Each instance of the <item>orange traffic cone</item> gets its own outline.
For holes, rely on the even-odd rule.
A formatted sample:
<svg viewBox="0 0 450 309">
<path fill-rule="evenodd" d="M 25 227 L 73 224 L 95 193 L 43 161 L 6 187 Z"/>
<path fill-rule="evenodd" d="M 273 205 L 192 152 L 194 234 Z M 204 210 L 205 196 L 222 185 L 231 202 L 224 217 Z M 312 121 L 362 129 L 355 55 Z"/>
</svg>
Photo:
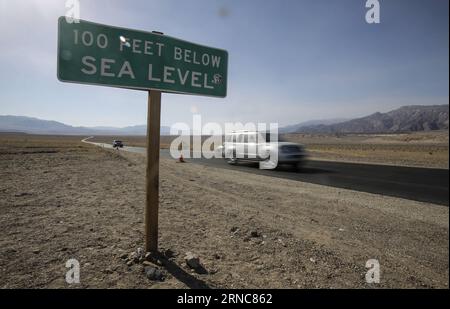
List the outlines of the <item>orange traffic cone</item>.
<svg viewBox="0 0 450 309">
<path fill-rule="evenodd" d="M 182 153 L 183 149 L 183 145 L 182 143 L 178 146 L 178 150 L 180 151 L 180 156 L 177 162 L 180 163 L 185 163 L 184 158 Z"/>
</svg>

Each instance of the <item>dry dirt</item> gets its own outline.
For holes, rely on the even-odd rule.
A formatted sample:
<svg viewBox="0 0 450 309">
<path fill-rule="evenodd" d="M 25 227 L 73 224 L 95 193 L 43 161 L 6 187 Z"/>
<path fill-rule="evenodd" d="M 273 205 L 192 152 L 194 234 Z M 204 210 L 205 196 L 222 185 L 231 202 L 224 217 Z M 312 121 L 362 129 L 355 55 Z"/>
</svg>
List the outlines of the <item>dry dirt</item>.
<svg viewBox="0 0 450 309">
<path fill-rule="evenodd" d="M 444 131 L 419 132 L 395 134 L 354 134 L 332 135 L 310 134 L 288 134 L 284 136 L 286 140 L 302 143 L 306 145 L 313 159 L 318 160 L 325 160 L 351 162 L 394 165 L 399 166 L 406 166 L 449 169 L 449 130 Z"/>
<path fill-rule="evenodd" d="M 102 149 L 80 142 L 78 137 L 68 138 L 6 135 L 0 137 L 0 288 L 184 288 L 188 287 L 239 288 L 448 288 L 449 216 L 448 207 L 365 193 L 221 169 L 164 159 L 160 162 L 160 246 L 162 252 L 170 248 L 174 253 L 173 257 L 160 259 L 165 264 L 159 267 L 167 277 L 161 282 L 150 281 L 145 275 L 141 264 L 127 265 L 122 257 L 142 246 L 145 167 L 144 156 Z M 70 285 L 65 282 L 65 262 L 71 258 L 79 259 L 81 266 L 80 285 Z M 378 259 L 381 267 L 381 284 L 365 284 L 366 261 L 370 259 Z M 199 274 L 185 265 L 184 256 L 188 250 L 198 255 L 207 273 Z"/>
</svg>

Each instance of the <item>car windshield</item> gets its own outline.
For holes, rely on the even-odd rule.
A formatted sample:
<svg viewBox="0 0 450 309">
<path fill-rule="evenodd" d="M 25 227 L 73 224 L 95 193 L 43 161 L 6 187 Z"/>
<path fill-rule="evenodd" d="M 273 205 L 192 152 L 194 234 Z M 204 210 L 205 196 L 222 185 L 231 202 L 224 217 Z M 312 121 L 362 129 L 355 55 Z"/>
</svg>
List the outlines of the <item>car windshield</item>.
<svg viewBox="0 0 450 309">
<path fill-rule="evenodd" d="M 266 142 L 268 143 L 275 140 L 274 135 L 269 133 L 264 132 L 260 132 L 262 133 L 251 135 L 252 134 L 247 135 L 250 137 L 246 140 L 251 142 L 255 141 L 251 139 L 253 135 L 253 138 L 256 139 L 256 137 L 258 142 Z M 225 141 L 228 142 L 233 142 L 231 141 L 238 142 L 244 142 L 246 135 L 237 133 L 232 133 L 234 134 L 225 134 Z M 279 135 L 278 136 L 278 142 L 285 142 L 286 140 Z M 258 138 L 255 136 L 259 136 Z"/>
</svg>

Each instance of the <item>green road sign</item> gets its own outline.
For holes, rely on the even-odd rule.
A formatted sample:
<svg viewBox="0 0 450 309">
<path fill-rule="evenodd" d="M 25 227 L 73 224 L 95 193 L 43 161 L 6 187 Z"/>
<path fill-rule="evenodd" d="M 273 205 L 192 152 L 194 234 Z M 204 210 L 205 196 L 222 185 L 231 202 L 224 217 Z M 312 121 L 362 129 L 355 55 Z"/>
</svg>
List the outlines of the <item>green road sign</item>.
<svg viewBox="0 0 450 309">
<path fill-rule="evenodd" d="M 68 23 L 64 17 L 60 17 L 58 23 L 58 77 L 60 81 L 148 90 L 152 89 L 168 92 L 203 95 L 219 97 L 225 97 L 227 89 L 227 73 L 228 55 L 227 51 L 195 44 L 160 34 L 114 27 L 80 20 L 79 23 Z"/>
</svg>

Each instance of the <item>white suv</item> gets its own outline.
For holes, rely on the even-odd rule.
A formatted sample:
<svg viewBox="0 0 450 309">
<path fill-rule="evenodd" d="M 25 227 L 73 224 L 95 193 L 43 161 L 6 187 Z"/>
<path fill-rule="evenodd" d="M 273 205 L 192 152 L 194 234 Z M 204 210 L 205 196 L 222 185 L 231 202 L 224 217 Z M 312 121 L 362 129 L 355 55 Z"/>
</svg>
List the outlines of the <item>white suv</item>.
<svg viewBox="0 0 450 309">
<path fill-rule="evenodd" d="M 307 154 L 302 145 L 275 139 L 269 133 L 250 131 L 234 131 L 225 135 L 225 143 L 221 146 L 218 149 L 229 164 L 235 164 L 241 161 L 266 162 L 271 160 L 275 162 L 273 168 L 282 164 L 288 164 L 300 169 L 304 164 L 307 158 Z"/>
</svg>

